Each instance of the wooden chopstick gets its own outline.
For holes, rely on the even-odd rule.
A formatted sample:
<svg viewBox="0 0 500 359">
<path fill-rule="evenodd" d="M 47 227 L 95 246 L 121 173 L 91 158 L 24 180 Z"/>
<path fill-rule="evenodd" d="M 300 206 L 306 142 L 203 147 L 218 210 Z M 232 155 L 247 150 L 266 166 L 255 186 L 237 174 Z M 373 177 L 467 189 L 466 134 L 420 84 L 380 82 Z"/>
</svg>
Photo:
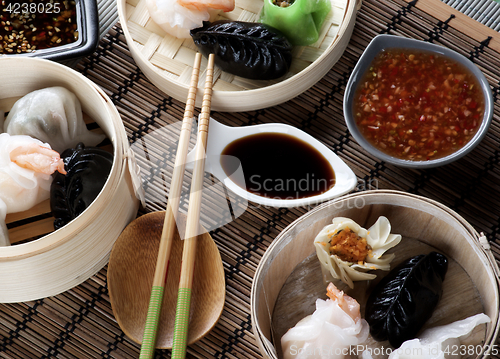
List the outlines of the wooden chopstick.
<svg viewBox="0 0 500 359">
<path fill-rule="evenodd" d="M 141 359 L 152 358 L 154 354 L 156 341 L 157 331 L 163 298 L 172 244 L 176 228 L 176 219 L 179 207 L 179 201 L 181 193 L 190 136 L 194 111 L 202 53 L 197 53 L 195 59 L 182 124 L 169 194 L 158 254 L 157 260 L 148 310 L 142 342 L 140 354 Z"/>
<path fill-rule="evenodd" d="M 210 113 L 214 65 L 214 54 L 209 54 L 204 92 L 201 112 L 198 123 L 198 133 L 196 150 L 195 155 L 195 161 L 190 193 L 185 236 L 183 250 L 181 271 L 176 311 L 172 353 L 172 359 L 178 359 L 185 358 L 187 344 L 189 317 L 191 294 L 197 245 L 197 236 L 199 233 L 199 225 L 203 183 L 206 151 Z"/>
</svg>

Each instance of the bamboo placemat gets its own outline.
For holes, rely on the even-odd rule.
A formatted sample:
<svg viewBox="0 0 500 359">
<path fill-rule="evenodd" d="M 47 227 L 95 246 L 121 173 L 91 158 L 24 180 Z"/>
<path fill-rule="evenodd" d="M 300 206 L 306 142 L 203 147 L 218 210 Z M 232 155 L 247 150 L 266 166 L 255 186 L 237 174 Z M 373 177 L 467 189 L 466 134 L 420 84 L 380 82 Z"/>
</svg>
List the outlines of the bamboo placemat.
<svg viewBox="0 0 500 359">
<path fill-rule="evenodd" d="M 327 75 L 308 91 L 287 103 L 272 108 L 243 113 L 212 113 L 215 119 L 233 127 L 271 122 L 285 122 L 310 133 L 335 151 L 354 171 L 359 179 L 358 191 L 378 188 L 400 190 L 425 196 L 443 203 L 458 212 L 478 230 L 487 234 L 496 258 L 500 260 L 500 35 L 491 29 L 479 24 L 447 6 L 439 6 L 436 0 L 420 0 L 409 3 L 402 0 L 365 0 L 361 9 L 351 41 L 343 56 Z M 494 119 L 487 136 L 475 150 L 464 158 L 446 167 L 427 170 L 402 169 L 379 161 L 360 147 L 348 132 L 342 116 L 342 101 L 345 85 L 356 61 L 370 40 L 378 33 L 389 33 L 431 41 L 451 48 L 472 59 L 482 70 L 491 84 L 495 102 Z M 86 282 L 60 295 L 31 302 L 0 305 L 0 358 L 137 358 L 140 347 L 125 336 L 114 319 L 106 287 L 106 267 Z M 208 336 L 188 348 L 188 358 L 259 358 L 260 354 L 256 346 L 251 328 L 249 297 L 253 275 L 263 253 L 280 231 L 297 218 L 307 212 L 307 208 L 275 209 L 251 206 L 237 219 L 211 232 L 223 258 L 227 287 L 226 304 L 220 321 Z M 181 121 L 184 104 L 163 95 L 143 76 L 132 60 L 119 25 L 115 26 L 102 40 L 96 53 L 80 63 L 76 68 L 104 89 L 113 101 L 121 114 L 130 142 L 139 140 L 155 129 Z M 149 203 L 144 212 L 162 209 L 162 203 Z M 163 157 L 168 175 L 172 156 L 171 152 Z M 156 358 L 170 358 L 170 350 L 157 351 Z M 151 183 L 161 194 L 164 183 Z"/>
<path fill-rule="evenodd" d="M 500 0 L 483 0 L 479 1 L 475 0 L 443 0 L 444 2 L 467 15 L 480 22 L 498 31 L 500 30 Z"/>
</svg>

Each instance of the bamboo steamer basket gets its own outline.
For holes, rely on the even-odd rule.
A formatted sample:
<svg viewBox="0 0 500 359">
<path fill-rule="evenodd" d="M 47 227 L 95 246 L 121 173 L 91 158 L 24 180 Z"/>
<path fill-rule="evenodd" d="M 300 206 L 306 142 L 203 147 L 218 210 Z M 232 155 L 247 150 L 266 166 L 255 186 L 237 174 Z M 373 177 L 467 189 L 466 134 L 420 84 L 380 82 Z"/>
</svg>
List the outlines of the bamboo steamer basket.
<svg viewBox="0 0 500 359">
<path fill-rule="evenodd" d="M 58 230 L 54 231 L 52 222 L 53 218 L 39 220 L 40 215 L 51 211 L 48 200 L 25 212 L 9 214 L 6 222 L 22 219 L 29 224 L 9 230 L 9 236 L 24 239 L 40 233 L 49 233 L 40 238 L 7 247 L 0 247 L 0 302 L 4 303 L 28 301 L 55 295 L 67 290 L 83 282 L 97 272 L 107 263 L 112 246 L 125 226 L 136 217 L 139 205 L 136 194 L 140 189 L 135 165 L 121 118 L 108 96 L 98 87 L 82 75 L 67 67 L 51 61 L 32 58 L 0 58 L 0 110 L 9 111 L 17 99 L 32 91 L 51 86 L 62 86 L 75 93 L 81 103 L 83 112 L 96 122 L 112 143 L 114 158 L 111 172 L 101 192 L 91 205 L 77 218 Z"/>
<path fill-rule="evenodd" d="M 338 60 L 349 43 L 355 23 L 356 14 L 361 4 L 361 0 L 332 0 L 332 10 L 324 23 L 318 42 L 312 45 L 294 48 L 292 64 L 289 73 L 279 80 L 267 81 L 258 81 L 241 78 L 216 69 L 214 73 L 214 81 L 212 101 L 212 110 L 234 112 L 255 110 L 280 104 L 295 97 L 310 88 L 326 74 Z M 131 53 L 137 65 L 153 84 L 170 96 L 180 101 L 184 102 L 187 97 L 192 66 L 197 49 L 191 38 L 187 39 L 178 39 L 167 34 L 150 18 L 146 5 L 146 0 L 118 0 L 118 15 Z M 256 22 L 263 4 L 263 0 L 235 0 L 235 10 L 220 15 L 221 19 Z M 196 106 L 201 107 L 201 86 L 198 90 Z M 200 70 L 204 73 L 206 66 L 206 58 Z M 202 72 L 200 79 L 205 77 Z"/>
<path fill-rule="evenodd" d="M 405 237 L 416 239 L 441 251 L 461 266 L 479 293 L 484 313 L 492 319 L 486 326 L 483 339 L 479 345 L 481 350 L 476 352 L 478 358 L 488 357 L 497 339 L 499 327 L 499 270 L 486 238 L 478 233 L 472 226 L 456 213 L 439 203 L 419 196 L 397 191 L 378 190 L 349 195 L 333 200 L 317 207 L 292 223 L 280 233 L 265 253 L 256 271 L 251 290 L 251 311 L 253 331 L 262 354 L 266 358 L 278 359 L 276 344 L 280 345 L 280 337 L 272 339 L 272 330 L 277 324 L 272 322 L 273 312 L 280 292 L 287 279 L 299 263 L 315 253 L 313 242 L 316 235 L 325 225 L 330 224 L 333 217 L 349 217 L 367 229 L 381 215 L 387 216 L 392 226 L 391 233 L 401 234 L 404 242 Z M 442 317 L 452 316 L 445 308 Z M 448 283 L 452 287 L 460 287 L 459 283 Z M 462 306 L 467 306 L 467 298 L 463 298 Z M 447 279 L 453 281 L 448 273 Z M 396 257 L 398 252 L 395 246 Z"/>
</svg>

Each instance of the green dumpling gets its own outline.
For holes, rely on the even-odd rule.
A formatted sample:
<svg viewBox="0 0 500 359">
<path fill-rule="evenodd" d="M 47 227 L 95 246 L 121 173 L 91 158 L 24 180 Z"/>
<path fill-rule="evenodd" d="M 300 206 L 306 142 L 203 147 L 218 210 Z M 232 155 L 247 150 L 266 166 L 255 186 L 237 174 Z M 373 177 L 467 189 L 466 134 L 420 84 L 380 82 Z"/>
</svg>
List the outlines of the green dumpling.
<svg viewBox="0 0 500 359">
<path fill-rule="evenodd" d="M 320 31 L 326 17 L 331 10 L 331 4 L 330 0 L 292 0 L 280 6 L 275 0 L 264 0 L 264 5 L 261 12 L 259 22 L 269 25 L 279 30 L 285 35 L 292 45 L 298 46 L 310 45 L 318 41 Z"/>
</svg>

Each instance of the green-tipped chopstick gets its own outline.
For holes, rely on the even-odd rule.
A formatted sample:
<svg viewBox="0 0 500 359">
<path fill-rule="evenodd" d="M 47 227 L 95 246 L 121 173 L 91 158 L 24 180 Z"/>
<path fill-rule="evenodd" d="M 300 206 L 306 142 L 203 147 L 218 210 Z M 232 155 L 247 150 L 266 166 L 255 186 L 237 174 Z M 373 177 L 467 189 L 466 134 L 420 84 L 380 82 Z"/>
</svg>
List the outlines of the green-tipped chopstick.
<svg viewBox="0 0 500 359">
<path fill-rule="evenodd" d="M 174 332 L 172 354 L 172 359 L 178 359 L 185 358 L 187 343 L 191 294 L 197 245 L 197 236 L 199 232 L 199 224 L 205 162 L 205 153 L 207 142 L 210 113 L 212 90 L 214 59 L 214 54 L 209 54 L 204 92 L 201 112 L 198 123 L 198 133 L 194 167 L 190 193 L 185 236 L 183 250 L 181 272 L 176 311 Z"/>
<path fill-rule="evenodd" d="M 174 234 L 176 229 L 176 218 L 179 206 L 179 199 L 181 193 L 192 123 L 201 61 L 201 54 L 197 53 L 195 59 L 191 79 L 181 130 L 172 177 L 172 179 L 158 254 L 157 262 L 153 282 L 152 289 L 145 326 L 140 354 L 141 359 L 152 358 L 154 355 L 158 324 L 160 315 L 169 262 Z"/>
</svg>

